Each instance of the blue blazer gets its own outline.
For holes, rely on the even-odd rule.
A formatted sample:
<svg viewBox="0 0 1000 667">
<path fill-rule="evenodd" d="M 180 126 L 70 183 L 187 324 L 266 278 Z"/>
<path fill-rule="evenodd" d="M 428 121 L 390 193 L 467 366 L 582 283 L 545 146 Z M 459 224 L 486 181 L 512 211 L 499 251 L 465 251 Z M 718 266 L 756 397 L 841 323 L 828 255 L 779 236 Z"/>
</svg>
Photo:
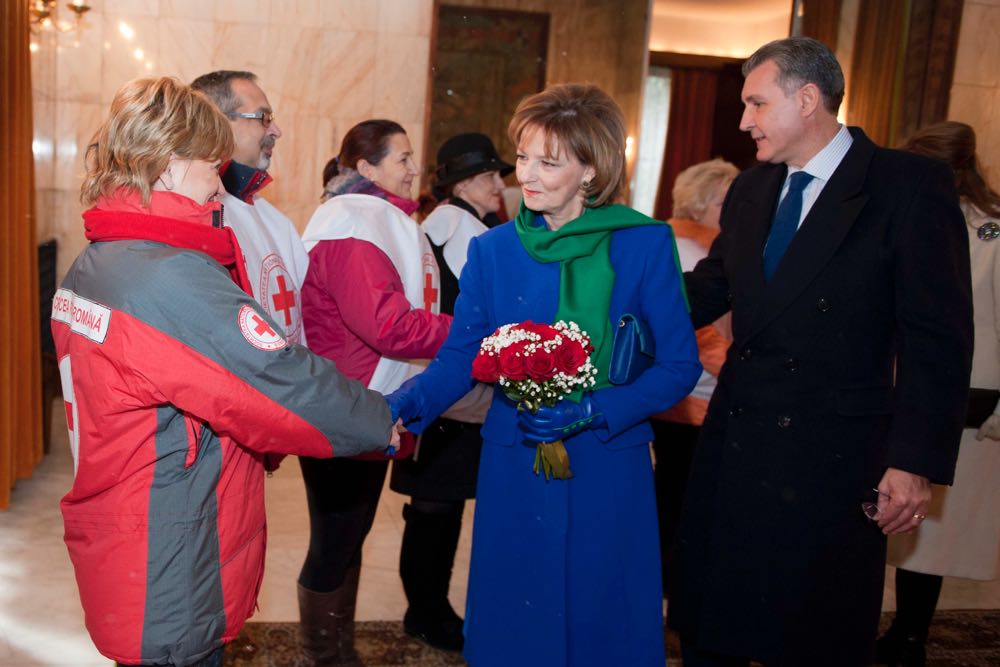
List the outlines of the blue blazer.
<svg viewBox="0 0 1000 667">
<path fill-rule="evenodd" d="M 497 390 L 484 426 L 466 615 L 465 658 L 476 667 L 621 665 L 659 667 L 664 664 L 661 587 L 657 521 L 650 458 L 646 445 L 653 437 L 647 418 L 673 405 L 690 391 L 700 374 L 697 350 L 674 257 L 674 243 L 667 224 L 613 231 L 609 253 L 616 276 L 608 316 L 613 324 L 626 312 L 647 321 L 656 341 L 656 363 L 630 385 L 602 388 L 591 396 L 608 424 L 564 439 L 574 478 L 547 482 L 532 472 L 534 448 L 524 446 L 515 405 Z M 471 365 L 482 340 L 502 324 L 525 321 L 552 322 L 557 309 L 560 278 L 560 263 L 540 264 L 530 257 L 520 242 L 513 224 L 504 224 L 472 240 L 449 337 L 427 370 L 400 389 L 415 394 L 419 414 L 402 415 L 411 431 L 420 432 L 470 388 Z"/>
<path fill-rule="evenodd" d="M 570 439 L 581 442 L 592 441 L 615 449 L 646 444 L 653 438 L 647 418 L 676 404 L 690 392 L 702 371 L 674 256 L 674 240 L 669 225 L 657 226 L 634 227 L 613 232 L 610 255 L 615 274 L 609 317 L 613 326 L 625 312 L 635 315 L 647 323 L 656 341 L 656 363 L 630 385 L 602 388 L 591 397 L 608 422 L 606 427 L 585 431 Z M 528 320 L 552 323 L 558 306 L 560 263 L 541 264 L 530 257 L 518 238 L 514 224 L 499 226 L 471 241 L 467 263 L 460 278 L 460 290 L 450 335 L 432 363 L 409 387 L 419 395 L 420 411 L 406 427 L 418 434 L 472 386 L 471 367 L 482 339 L 494 332 L 500 325 Z M 516 405 L 497 391 L 483 429 L 483 439 L 507 446 L 524 443 L 516 421 Z"/>
</svg>

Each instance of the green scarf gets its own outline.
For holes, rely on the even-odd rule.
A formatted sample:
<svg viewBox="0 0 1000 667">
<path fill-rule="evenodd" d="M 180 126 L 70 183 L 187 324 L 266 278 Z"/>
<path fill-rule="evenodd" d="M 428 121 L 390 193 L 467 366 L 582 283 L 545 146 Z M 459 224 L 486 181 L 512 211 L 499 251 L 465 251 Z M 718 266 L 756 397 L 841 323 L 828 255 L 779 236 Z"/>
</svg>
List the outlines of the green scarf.
<svg viewBox="0 0 1000 667">
<path fill-rule="evenodd" d="M 559 302 L 555 319 L 575 322 L 590 336 L 594 349 L 592 361 L 598 370 L 595 389 L 610 385 L 607 378 L 611 355 L 612 331 L 609 312 L 615 275 L 610 259 L 610 241 L 613 230 L 649 225 L 667 225 L 622 205 L 613 205 L 596 208 L 584 208 L 582 215 L 554 231 L 547 226 L 534 224 L 536 213 L 528 209 L 522 204 L 514 224 L 521 242 L 531 257 L 541 263 L 560 262 L 560 281 Z M 674 260 L 680 270 L 676 247 L 673 242 Z M 580 392 L 569 397 L 578 401 Z"/>
</svg>

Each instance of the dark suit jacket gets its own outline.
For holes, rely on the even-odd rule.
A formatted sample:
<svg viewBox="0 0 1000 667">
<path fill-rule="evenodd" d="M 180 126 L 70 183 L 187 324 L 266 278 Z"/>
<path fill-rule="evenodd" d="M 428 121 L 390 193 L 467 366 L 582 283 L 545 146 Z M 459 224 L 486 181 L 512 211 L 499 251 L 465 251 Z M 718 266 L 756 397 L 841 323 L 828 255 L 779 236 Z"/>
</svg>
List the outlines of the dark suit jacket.
<svg viewBox="0 0 1000 667">
<path fill-rule="evenodd" d="M 853 145 L 811 209 L 769 283 L 762 276 L 762 253 L 787 167 L 765 163 L 746 172 L 733 183 L 723 208 L 721 233 L 707 258 L 686 276 L 695 327 L 712 321 L 731 308 L 734 340 L 711 403 L 694 463 L 676 548 L 669 622 L 704 648 L 757 658 L 767 665 L 863 665 L 875 633 L 881 600 L 885 539 L 859 508 L 889 466 L 924 475 L 939 483 L 951 482 L 965 409 L 972 350 L 971 294 L 967 237 L 950 170 L 942 163 L 876 146 L 858 129 L 852 129 Z"/>
</svg>

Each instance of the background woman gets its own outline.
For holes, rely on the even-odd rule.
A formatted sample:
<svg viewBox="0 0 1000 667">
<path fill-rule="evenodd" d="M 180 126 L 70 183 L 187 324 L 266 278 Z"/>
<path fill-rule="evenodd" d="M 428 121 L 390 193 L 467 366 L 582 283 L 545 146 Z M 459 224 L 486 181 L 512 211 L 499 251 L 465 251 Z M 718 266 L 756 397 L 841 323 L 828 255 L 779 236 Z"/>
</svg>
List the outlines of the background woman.
<svg viewBox="0 0 1000 667">
<path fill-rule="evenodd" d="M 81 200 L 93 207 L 84 213 L 86 235 L 91 242 L 70 269 L 55 298 L 52 319 L 76 471 L 72 487 L 62 501 L 66 543 L 75 569 L 88 629 L 99 651 L 119 663 L 215 667 L 222 664 L 223 645 L 235 637 L 254 608 L 263 573 L 266 536 L 263 483 L 265 454 L 348 455 L 385 448 L 390 436 L 389 411 L 380 395 L 342 377 L 331 363 L 284 339 L 278 326 L 252 298 L 235 235 L 221 224 L 219 164 L 231 154 L 233 142 L 229 121 L 205 98 L 174 78 L 133 80 L 116 93 L 109 115 L 89 145 Z"/>
<path fill-rule="evenodd" d="M 409 141 L 402 127 L 391 120 L 369 120 L 352 127 L 343 139 L 339 155 L 324 169 L 324 202 L 313 215 L 302 237 L 311 259 L 303 289 L 303 319 L 311 350 L 334 361 L 342 373 L 381 393 L 391 392 L 421 367 L 408 361 L 432 358 L 447 335 L 451 316 L 438 314 L 439 275 L 433 253 L 415 221 L 408 217 L 418 206 L 410 197 L 413 178 L 418 174 Z M 305 652 L 316 665 L 354 664 L 353 622 L 364 540 L 371 528 L 388 465 L 385 457 L 374 460 L 339 460 L 337 466 L 320 459 L 300 458 L 310 514 L 310 545 L 298 582 L 301 628 Z"/>
<path fill-rule="evenodd" d="M 448 602 L 448 592 L 466 498 L 474 498 L 481 444 L 480 430 L 492 397 L 492 388 L 479 384 L 425 430 L 414 458 L 394 461 L 390 484 L 394 491 L 412 496 L 410 503 L 403 507 L 405 525 L 400 556 L 400 574 L 409 604 L 403 623 L 406 631 L 441 649 L 462 650 L 462 621 Z M 458 292 L 458 283 L 471 239 L 487 230 L 485 219 L 495 220 L 504 186 L 502 178 L 514 169 L 500 159 L 492 142 L 486 135 L 470 133 L 457 135 L 445 141 L 438 151 L 434 195 L 443 201 L 420 225 L 428 237 L 441 273 L 441 311 L 452 315 Z"/>
<path fill-rule="evenodd" d="M 878 661 L 908 667 L 925 665 L 924 646 L 944 575 L 983 581 L 997 578 L 1000 556 L 1000 439 L 1000 310 L 1000 196 L 984 180 L 977 160 L 975 130 L 962 122 L 942 122 L 919 130 L 903 149 L 944 161 L 952 167 L 968 230 L 971 259 L 975 336 L 969 405 L 961 442 L 953 487 L 935 486 L 932 504 L 919 530 L 890 538 L 888 562 L 897 566 L 895 583 L 897 610 L 892 626 L 876 645 Z"/>
<path fill-rule="evenodd" d="M 728 316 L 696 331 L 700 361 L 704 369 L 692 393 L 668 411 L 659 415 L 651 422 L 654 431 L 655 479 L 664 580 L 669 566 L 670 547 L 675 533 L 694 452 L 710 399 L 731 340 L 722 332 L 728 330 Z M 718 232 L 722 204 L 730 184 L 740 172 L 735 166 L 721 159 L 715 159 L 688 167 L 676 177 L 672 191 L 673 213 L 669 223 L 676 237 L 681 271 L 690 271 L 706 255 Z"/>
<path fill-rule="evenodd" d="M 592 85 L 555 85 L 520 102 L 508 132 L 517 147 L 517 173 L 525 201 L 514 224 L 500 226 L 471 241 L 450 337 L 429 368 L 388 398 L 395 411 L 414 432 L 421 432 L 470 387 L 471 364 L 482 339 L 501 325 L 529 320 L 551 322 L 562 319 L 577 322 L 593 339 L 599 384 L 578 403 L 565 400 L 556 408 L 524 413 L 497 391 L 484 426 L 465 629 L 465 656 L 473 667 L 492 665 L 656 665 L 664 665 L 662 610 L 655 504 L 648 443 L 653 435 L 646 419 L 683 398 L 695 383 L 700 369 L 677 267 L 663 258 L 674 255 L 673 238 L 668 226 L 612 202 L 621 194 L 625 177 L 625 134 L 621 111 L 608 95 Z M 626 312 L 646 321 L 656 340 L 656 363 L 630 385 L 610 387 L 607 378 L 613 324 Z M 553 442 L 561 436 L 572 461 L 573 478 L 548 481 L 532 472 L 537 442 Z"/>
</svg>

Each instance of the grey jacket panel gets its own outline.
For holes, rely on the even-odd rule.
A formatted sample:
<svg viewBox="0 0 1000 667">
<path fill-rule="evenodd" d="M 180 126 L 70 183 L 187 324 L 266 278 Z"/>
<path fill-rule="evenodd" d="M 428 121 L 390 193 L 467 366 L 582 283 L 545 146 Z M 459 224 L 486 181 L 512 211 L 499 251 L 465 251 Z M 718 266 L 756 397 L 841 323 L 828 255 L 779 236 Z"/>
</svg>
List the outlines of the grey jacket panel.
<svg viewBox="0 0 1000 667">
<path fill-rule="evenodd" d="M 204 254 L 146 241 L 116 241 L 92 244 L 76 261 L 63 287 L 131 315 L 232 373 L 252 388 L 314 426 L 329 440 L 336 456 L 348 456 L 386 449 L 391 428 L 389 408 L 381 395 L 340 374 L 332 363 L 299 345 L 275 342 L 281 349 L 262 349 L 252 343 L 253 332 L 244 333 L 247 324 L 276 332 L 283 331 L 253 299 L 232 282 L 226 269 Z M 237 440 L 253 450 L 294 453 L 294 443 L 274 441 L 265 431 L 258 438 Z M 253 402 L 236 395 L 232 399 L 232 410 L 253 409 Z M 212 424 L 212 415 L 205 415 L 205 420 Z"/>
</svg>

